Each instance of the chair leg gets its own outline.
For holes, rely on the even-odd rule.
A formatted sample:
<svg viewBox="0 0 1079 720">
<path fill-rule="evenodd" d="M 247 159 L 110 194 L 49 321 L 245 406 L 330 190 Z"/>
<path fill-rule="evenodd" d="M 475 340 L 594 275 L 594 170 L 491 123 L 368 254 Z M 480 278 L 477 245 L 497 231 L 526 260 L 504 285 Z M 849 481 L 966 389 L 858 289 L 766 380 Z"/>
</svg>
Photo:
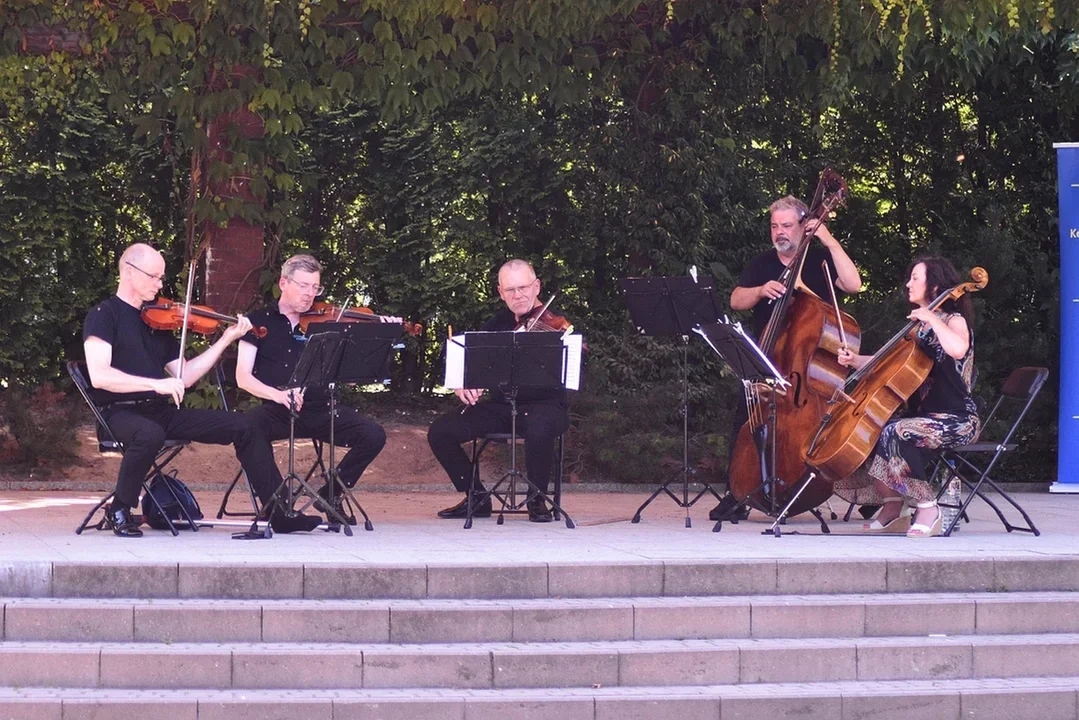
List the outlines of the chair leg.
<svg viewBox="0 0 1079 720">
<path fill-rule="evenodd" d="M 561 520 L 562 512 L 561 508 L 562 500 L 562 489 L 564 466 L 564 436 L 559 435 L 557 449 L 556 469 L 554 481 L 554 490 L 553 519 L 557 521 Z"/>
<path fill-rule="evenodd" d="M 240 512 L 231 512 L 226 508 L 231 495 L 244 473 L 242 469 L 237 472 L 226 491 L 216 514 L 216 519 L 221 519 L 225 516 L 235 517 L 257 515 L 258 511 L 257 499 L 249 483 L 245 481 L 253 502 L 254 513 Z"/>
</svg>

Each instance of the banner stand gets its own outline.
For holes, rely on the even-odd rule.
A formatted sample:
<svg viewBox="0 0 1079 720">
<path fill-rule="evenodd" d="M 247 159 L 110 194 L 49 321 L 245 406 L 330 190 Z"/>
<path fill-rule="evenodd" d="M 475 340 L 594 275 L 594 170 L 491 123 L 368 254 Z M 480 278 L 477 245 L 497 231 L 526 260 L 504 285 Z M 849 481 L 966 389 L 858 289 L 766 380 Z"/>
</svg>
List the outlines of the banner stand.
<svg viewBox="0 0 1079 720">
<path fill-rule="evenodd" d="M 1059 229 L 1060 239 L 1060 295 L 1061 317 L 1057 480 L 1050 487 L 1051 493 L 1079 493 L 1079 392 L 1079 142 L 1053 144 L 1057 152 Z"/>
</svg>

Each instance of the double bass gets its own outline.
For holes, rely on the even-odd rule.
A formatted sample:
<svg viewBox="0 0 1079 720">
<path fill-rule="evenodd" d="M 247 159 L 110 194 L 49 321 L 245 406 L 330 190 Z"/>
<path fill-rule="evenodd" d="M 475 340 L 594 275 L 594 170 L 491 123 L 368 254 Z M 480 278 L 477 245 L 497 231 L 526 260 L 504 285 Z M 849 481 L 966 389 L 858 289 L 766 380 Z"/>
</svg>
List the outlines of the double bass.
<svg viewBox="0 0 1079 720">
<path fill-rule="evenodd" d="M 848 191 L 844 179 L 828 168 L 822 174 L 813 203 L 803 223 L 804 233 L 793 260 L 779 279 L 786 291 L 778 298 L 758 344 L 791 386 L 781 393 L 767 386 L 746 387 L 749 420 L 741 427 L 731 453 L 729 485 L 734 498 L 774 517 L 797 493 L 807 472 L 804 455 L 827 410 L 827 402 L 846 379 L 849 370 L 838 363 L 837 352 L 845 345 L 855 352 L 860 346 L 860 330 L 854 318 L 837 310 L 807 287 L 800 277 L 816 229 L 833 210 L 845 203 Z M 831 484 L 815 477 L 800 491 L 787 513 L 792 516 L 815 508 L 832 495 Z"/>
<path fill-rule="evenodd" d="M 834 482 L 850 476 L 868 459 L 883 429 L 894 413 L 924 382 L 933 366 L 933 360 L 919 346 L 916 333 L 919 321 L 911 321 L 885 344 L 862 368 L 851 374 L 842 387 L 837 388 L 830 402 L 831 410 L 824 416 L 806 455 L 806 462 L 820 473 L 827 481 Z M 928 310 L 935 310 L 949 300 L 957 300 L 965 294 L 983 289 L 988 283 L 988 273 L 982 268 L 976 267 L 971 270 L 972 282 L 962 283 L 943 292 L 928 305 Z"/>
</svg>

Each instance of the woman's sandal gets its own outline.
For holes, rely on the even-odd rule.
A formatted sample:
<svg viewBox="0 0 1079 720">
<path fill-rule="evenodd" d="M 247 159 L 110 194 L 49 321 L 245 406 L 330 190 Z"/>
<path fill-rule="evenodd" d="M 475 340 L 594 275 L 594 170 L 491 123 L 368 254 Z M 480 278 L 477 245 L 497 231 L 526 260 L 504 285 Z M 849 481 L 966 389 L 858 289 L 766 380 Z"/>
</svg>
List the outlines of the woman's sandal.
<svg viewBox="0 0 1079 720">
<path fill-rule="evenodd" d="M 931 525 L 926 525 L 919 523 L 912 524 L 906 534 L 910 538 L 921 538 L 939 536 L 942 530 L 942 523 L 943 513 L 935 501 L 930 502 L 917 503 L 915 507 L 919 509 L 937 508 L 936 517 Z"/>
<path fill-rule="evenodd" d="M 910 525 L 910 516 L 908 507 L 904 505 L 899 515 L 887 524 L 882 524 L 876 519 L 862 525 L 862 532 L 882 534 L 902 534 L 907 532 Z M 903 502 L 904 498 L 897 496 L 893 497 L 883 498 L 880 502 L 882 507 L 895 502 Z"/>
</svg>

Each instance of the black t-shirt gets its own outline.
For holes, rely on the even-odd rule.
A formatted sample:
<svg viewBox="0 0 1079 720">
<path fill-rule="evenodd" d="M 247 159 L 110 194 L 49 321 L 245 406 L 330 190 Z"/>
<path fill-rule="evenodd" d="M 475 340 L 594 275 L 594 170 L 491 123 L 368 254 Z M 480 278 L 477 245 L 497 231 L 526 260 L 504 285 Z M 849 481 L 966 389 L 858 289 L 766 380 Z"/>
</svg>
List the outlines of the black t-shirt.
<svg viewBox="0 0 1079 720">
<path fill-rule="evenodd" d="M 240 340 L 255 345 L 257 352 L 253 368 L 253 376 L 266 385 L 277 388 L 284 388 L 291 378 L 293 371 L 306 343 L 306 337 L 296 325 L 296 328 L 275 304 L 248 314 L 254 327 L 265 327 L 266 335 L 260 339 L 251 332 Z M 328 395 L 326 391 L 312 388 L 304 393 L 304 407 L 321 403 L 328 402 Z"/>
<path fill-rule="evenodd" d="M 826 302 L 831 302 L 827 279 L 822 268 L 822 262 L 827 262 L 832 279 L 838 277 L 830 252 L 823 248 L 814 246 L 808 249 L 801 276 L 803 283 Z M 750 288 L 760 286 L 771 280 L 778 280 L 786 267 L 779 258 L 777 251 L 773 248 L 754 257 L 744 269 L 738 280 L 738 287 Z M 762 299 L 753 307 L 752 330 L 754 337 L 759 339 L 771 316 L 775 304 Z M 836 287 L 837 298 L 841 300 L 845 294 Z"/>
<path fill-rule="evenodd" d="M 180 343 L 172 332 L 152 329 L 142 320 L 140 310 L 113 295 L 90 310 L 85 319 L 83 329 L 83 341 L 93 336 L 102 340 L 112 346 L 111 366 L 130 375 L 156 379 L 166 377 L 165 366 L 179 357 Z M 96 403 L 103 405 L 115 402 L 164 397 L 150 391 L 131 393 L 115 393 L 94 388 L 91 392 Z"/>
<path fill-rule="evenodd" d="M 556 389 L 523 389 L 518 391 L 517 397 L 518 403 L 533 402 L 544 402 L 557 403 L 563 406 L 567 404 L 566 391 L 563 387 Z M 489 332 L 510 331 L 514 330 L 518 324 L 514 313 L 507 308 L 503 308 L 483 325 L 480 330 Z M 492 402 L 506 402 L 507 400 L 503 392 L 499 389 L 489 389 L 489 397 Z"/>
</svg>

